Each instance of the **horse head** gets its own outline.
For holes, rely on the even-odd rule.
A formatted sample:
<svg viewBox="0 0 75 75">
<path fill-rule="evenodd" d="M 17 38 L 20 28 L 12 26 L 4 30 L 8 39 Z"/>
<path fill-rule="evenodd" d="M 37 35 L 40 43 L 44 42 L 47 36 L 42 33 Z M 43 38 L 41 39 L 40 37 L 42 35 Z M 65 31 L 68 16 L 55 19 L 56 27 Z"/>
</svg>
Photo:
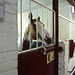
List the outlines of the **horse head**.
<svg viewBox="0 0 75 75">
<path fill-rule="evenodd" d="M 33 16 L 31 12 L 30 12 L 28 16 L 28 17 L 30 20 L 30 22 L 27 27 L 24 33 L 23 44 L 23 50 L 29 49 L 29 41 L 31 37 L 31 42 L 34 38 L 36 41 L 36 31 L 35 33 L 36 29 L 36 25 L 34 24 L 36 21 L 36 19 L 33 19 Z M 30 36 L 29 34 L 30 32 Z"/>
<path fill-rule="evenodd" d="M 39 25 L 37 26 L 38 28 L 38 34 L 41 36 L 38 38 L 42 38 L 45 43 L 49 45 L 50 44 L 51 44 L 53 40 L 52 36 L 44 27 L 45 25 L 40 21 L 40 17 L 39 16 L 36 20 L 35 25 Z"/>
</svg>

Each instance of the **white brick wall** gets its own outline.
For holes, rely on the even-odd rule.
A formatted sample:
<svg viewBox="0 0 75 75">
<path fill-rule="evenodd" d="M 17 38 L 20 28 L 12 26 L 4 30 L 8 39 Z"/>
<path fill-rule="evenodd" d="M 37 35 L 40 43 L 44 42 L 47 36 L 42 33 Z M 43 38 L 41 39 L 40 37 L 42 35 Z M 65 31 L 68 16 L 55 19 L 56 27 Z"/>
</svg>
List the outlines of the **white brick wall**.
<svg viewBox="0 0 75 75">
<path fill-rule="evenodd" d="M 15 15 L 11 13 L 12 14 L 6 13 L 5 13 L 4 17 L 4 21 L 8 23 L 16 24 L 16 16 Z"/>
<path fill-rule="evenodd" d="M 17 75 L 17 69 L 13 69 L 11 70 L 0 74 L 1 75 Z"/>
<path fill-rule="evenodd" d="M 0 75 L 18 75 L 17 68 L 18 65 L 17 60 L 18 56 L 17 51 L 17 0 L 3 0 L 5 1 L 4 8 L 4 21 L 2 22 L 0 22 Z"/>
</svg>

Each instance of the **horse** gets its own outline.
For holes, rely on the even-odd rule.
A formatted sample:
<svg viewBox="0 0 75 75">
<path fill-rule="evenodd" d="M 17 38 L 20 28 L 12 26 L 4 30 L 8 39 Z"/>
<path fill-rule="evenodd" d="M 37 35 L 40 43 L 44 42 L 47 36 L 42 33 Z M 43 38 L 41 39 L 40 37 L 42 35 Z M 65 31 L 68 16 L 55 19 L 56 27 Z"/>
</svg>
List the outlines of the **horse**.
<svg viewBox="0 0 75 75">
<path fill-rule="evenodd" d="M 31 24 L 28 25 L 24 33 L 23 44 L 23 50 L 25 50 L 29 49 L 29 44 L 30 46 L 29 42 L 30 44 L 28 37 L 29 39 L 29 36 L 30 26 L 31 28 L 30 36 L 31 40 L 32 43 L 32 40 L 37 40 L 36 37 L 36 26 L 38 23 L 38 31 L 37 36 L 38 34 L 38 39 L 42 39 L 41 40 L 43 39 L 43 41 L 46 46 L 51 44 L 52 38 L 52 37 L 49 32 L 45 29 L 42 27 L 44 27 L 44 24 L 40 21 L 40 17 L 39 17 L 36 19 L 32 19 L 32 13 L 29 14 L 30 15 L 31 14 Z M 36 46 L 36 42 L 34 42 L 31 44 L 31 48 L 35 48 Z M 41 46 L 42 44 L 42 42 L 38 42 L 38 46 Z M 43 32 L 42 33 L 42 28 L 43 28 Z M 30 16 L 28 16 L 29 17 L 30 19 Z M 43 35 L 43 33 L 44 33 L 44 34 Z"/>
<path fill-rule="evenodd" d="M 29 44 L 30 46 L 29 42 L 30 44 L 29 40 L 31 37 L 31 42 L 33 39 L 36 40 L 36 24 L 35 26 L 36 19 L 32 19 L 33 16 L 31 12 L 30 13 L 28 17 L 30 19 L 31 23 L 29 23 L 24 33 L 23 44 L 23 50 L 25 50 L 29 49 Z M 40 37 L 41 39 L 41 37 L 38 32 L 38 39 Z M 29 30 L 30 32 L 30 37 L 29 35 Z M 30 18 L 31 15 L 31 20 Z M 30 28 L 31 26 L 31 30 Z"/>
</svg>

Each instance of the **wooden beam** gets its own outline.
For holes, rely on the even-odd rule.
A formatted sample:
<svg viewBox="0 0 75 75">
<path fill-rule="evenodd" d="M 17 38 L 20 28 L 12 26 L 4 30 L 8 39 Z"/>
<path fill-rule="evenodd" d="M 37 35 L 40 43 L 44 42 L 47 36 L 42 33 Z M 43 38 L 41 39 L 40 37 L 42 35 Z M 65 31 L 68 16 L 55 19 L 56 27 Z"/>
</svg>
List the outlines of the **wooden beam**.
<svg viewBox="0 0 75 75">
<path fill-rule="evenodd" d="M 56 32 L 55 30 L 56 38 L 55 41 L 56 39 L 56 44 L 55 57 L 55 67 L 54 65 L 55 69 L 55 75 L 58 75 L 58 34 L 59 30 L 57 29 L 59 29 L 58 22 L 58 0 L 53 0 L 53 9 L 56 13 L 56 17 L 55 15 L 56 19 L 56 20 L 55 24 L 56 22 L 55 26 Z"/>
</svg>

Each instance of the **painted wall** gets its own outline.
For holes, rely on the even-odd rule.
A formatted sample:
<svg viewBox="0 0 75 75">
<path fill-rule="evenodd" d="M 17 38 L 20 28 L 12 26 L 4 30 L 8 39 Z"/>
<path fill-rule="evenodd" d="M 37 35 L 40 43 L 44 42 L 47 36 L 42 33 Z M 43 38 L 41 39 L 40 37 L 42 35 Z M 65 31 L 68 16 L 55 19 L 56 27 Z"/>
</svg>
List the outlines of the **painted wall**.
<svg viewBox="0 0 75 75">
<path fill-rule="evenodd" d="M 68 21 L 64 19 L 59 17 L 59 40 L 64 40 L 69 39 L 70 34 L 69 23 Z M 69 6 L 69 3 L 66 1 L 59 3 L 59 14 L 69 19 L 71 19 L 70 4 Z"/>
<path fill-rule="evenodd" d="M 69 19 L 70 19 L 70 6 L 68 2 L 66 1 L 59 3 L 59 14 Z"/>
<path fill-rule="evenodd" d="M 75 39 L 75 23 L 72 23 L 71 24 L 70 28 L 71 32 L 70 34 L 71 34 L 70 38 L 73 39 Z M 73 14 L 72 15 L 72 20 L 75 22 L 75 13 Z"/>
<path fill-rule="evenodd" d="M 17 52 L 17 0 L 4 0 L 4 18 L 3 22 L 0 22 L 0 75 L 18 75 L 17 68 L 18 63 L 17 62 L 18 55 Z"/>
</svg>

